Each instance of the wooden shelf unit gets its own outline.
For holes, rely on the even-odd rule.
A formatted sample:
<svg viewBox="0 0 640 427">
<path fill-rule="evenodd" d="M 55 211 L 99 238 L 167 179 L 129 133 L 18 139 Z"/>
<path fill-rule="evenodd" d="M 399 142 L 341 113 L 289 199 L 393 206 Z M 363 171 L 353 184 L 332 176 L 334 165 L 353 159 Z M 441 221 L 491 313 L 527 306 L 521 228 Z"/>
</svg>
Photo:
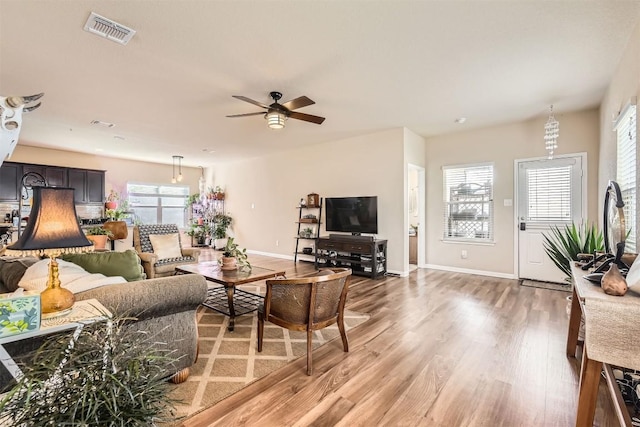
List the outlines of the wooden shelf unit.
<svg viewBox="0 0 640 427">
<path fill-rule="evenodd" d="M 319 237 L 322 214 L 322 204 L 323 200 L 321 197 L 317 205 L 301 205 L 297 207 L 299 215 L 297 222 L 296 220 L 297 228 L 297 233 L 295 237 L 296 243 L 294 254 L 294 262 L 298 262 L 299 255 L 314 257 L 315 249 L 315 242 Z M 300 242 L 301 240 L 313 242 L 312 251 L 311 253 L 304 253 L 300 248 Z M 310 237 L 300 237 L 301 230 L 308 227 L 314 229 L 314 231 Z M 309 214 L 314 214 L 317 210 L 316 219 L 303 218 L 303 212 L 307 212 Z M 302 260 L 300 261 L 315 261 L 314 259 Z"/>
</svg>

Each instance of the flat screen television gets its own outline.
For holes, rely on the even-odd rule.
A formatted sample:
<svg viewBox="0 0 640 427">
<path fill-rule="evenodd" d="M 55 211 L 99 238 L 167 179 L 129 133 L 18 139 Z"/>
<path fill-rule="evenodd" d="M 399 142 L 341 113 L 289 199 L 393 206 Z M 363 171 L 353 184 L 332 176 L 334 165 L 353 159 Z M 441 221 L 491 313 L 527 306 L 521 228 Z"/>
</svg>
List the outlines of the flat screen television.
<svg viewBox="0 0 640 427">
<path fill-rule="evenodd" d="M 325 198 L 326 212 L 326 230 L 330 231 L 350 233 L 357 235 L 363 233 L 378 234 L 377 211 L 377 196 L 367 196 L 363 197 L 345 197 Z"/>
</svg>

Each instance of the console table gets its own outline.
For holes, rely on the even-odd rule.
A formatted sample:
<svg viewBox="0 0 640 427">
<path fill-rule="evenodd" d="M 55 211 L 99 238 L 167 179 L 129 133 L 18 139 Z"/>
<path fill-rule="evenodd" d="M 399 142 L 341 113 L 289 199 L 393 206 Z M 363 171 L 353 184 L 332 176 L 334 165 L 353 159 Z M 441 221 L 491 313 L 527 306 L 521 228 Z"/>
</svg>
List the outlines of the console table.
<svg viewBox="0 0 640 427">
<path fill-rule="evenodd" d="M 316 245 L 315 264 L 316 268 L 321 267 L 329 267 L 338 266 L 351 268 L 354 275 L 368 276 L 374 279 L 387 273 L 387 240 L 372 240 L 364 238 L 345 236 L 343 237 L 321 237 L 316 240 Z"/>
<path fill-rule="evenodd" d="M 599 285 L 591 283 L 583 277 L 587 272 L 574 265 L 572 269 L 573 287 L 573 296 L 570 314 L 566 352 L 568 357 L 575 357 L 582 314 L 585 320 L 585 340 L 582 352 L 582 358 L 576 426 L 592 426 L 595 412 L 601 371 L 604 369 L 605 376 L 620 425 L 632 427 L 632 423 L 614 376 L 610 364 L 631 369 L 640 369 L 640 331 L 636 326 L 640 320 L 640 295 L 630 290 L 622 297 L 606 295 Z"/>
</svg>

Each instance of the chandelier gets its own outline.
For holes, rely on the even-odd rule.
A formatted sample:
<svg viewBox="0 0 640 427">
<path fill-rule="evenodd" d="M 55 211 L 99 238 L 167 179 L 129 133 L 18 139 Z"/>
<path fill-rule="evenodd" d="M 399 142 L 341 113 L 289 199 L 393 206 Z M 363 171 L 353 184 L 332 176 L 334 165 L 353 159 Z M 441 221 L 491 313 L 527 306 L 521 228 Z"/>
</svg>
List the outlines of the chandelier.
<svg viewBox="0 0 640 427">
<path fill-rule="evenodd" d="M 558 146 L 557 141 L 559 134 L 559 122 L 555 118 L 553 114 L 553 104 L 550 107 L 549 117 L 545 125 L 545 135 L 544 137 L 546 150 L 548 151 L 548 159 L 553 159 L 554 153 Z"/>
</svg>

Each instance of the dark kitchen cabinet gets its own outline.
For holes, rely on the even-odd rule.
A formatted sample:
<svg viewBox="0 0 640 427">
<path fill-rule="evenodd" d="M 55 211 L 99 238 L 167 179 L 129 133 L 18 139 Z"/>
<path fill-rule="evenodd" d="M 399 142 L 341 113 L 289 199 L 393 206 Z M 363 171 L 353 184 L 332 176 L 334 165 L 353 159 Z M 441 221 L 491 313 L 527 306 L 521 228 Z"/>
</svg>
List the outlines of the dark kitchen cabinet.
<svg viewBox="0 0 640 427">
<path fill-rule="evenodd" d="M 100 204 L 104 203 L 105 191 L 104 192 L 105 178 L 105 171 L 99 171 L 87 170 L 87 184 L 86 195 L 87 203 L 94 204 Z"/>
<path fill-rule="evenodd" d="M 19 184 L 22 174 L 22 166 L 16 163 L 4 162 L 0 167 L 0 202 L 18 202 L 20 192 L 19 191 Z"/>
<path fill-rule="evenodd" d="M 0 202 L 9 202 L 18 203 L 22 178 L 26 173 L 33 172 L 41 175 L 46 179 L 48 186 L 55 186 L 70 187 L 75 189 L 75 204 L 102 204 L 104 200 L 105 171 L 32 164 L 9 162 L 3 162 L 0 168 Z M 34 177 L 29 177 L 26 182 L 30 184 Z"/>
<path fill-rule="evenodd" d="M 67 185 L 67 168 L 51 166 L 37 165 L 29 165 L 25 164 L 23 167 L 23 174 L 26 174 L 30 172 L 34 172 L 39 174 L 45 178 L 48 185 L 51 186 L 58 186 L 63 187 Z"/>
<path fill-rule="evenodd" d="M 104 200 L 104 181 L 105 175 L 104 171 L 99 171 L 79 169 L 74 169 L 70 168 L 68 171 L 68 186 L 75 189 L 74 199 L 76 204 L 102 204 Z"/>
</svg>

